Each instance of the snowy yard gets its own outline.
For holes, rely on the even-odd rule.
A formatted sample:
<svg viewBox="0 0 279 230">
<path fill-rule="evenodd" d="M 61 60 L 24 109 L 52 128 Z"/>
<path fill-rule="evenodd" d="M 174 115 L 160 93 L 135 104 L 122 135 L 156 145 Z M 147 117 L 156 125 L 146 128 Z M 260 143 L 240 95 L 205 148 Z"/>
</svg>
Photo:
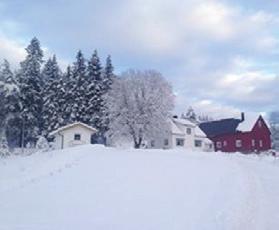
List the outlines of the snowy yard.
<svg viewBox="0 0 279 230">
<path fill-rule="evenodd" d="M 237 229 L 270 230 L 279 228 L 279 160 L 271 157 L 247 156 L 235 154 L 231 155 L 225 154 L 189 152 L 185 150 L 126 150 L 107 148 L 100 146 L 83 146 L 61 151 L 46 153 L 40 153 L 25 157 L 15 157 L 0 161 L 0 230 L 82 230 L 86 229 L 111 230 L 196 230 L 207 229 L 218 230 Z"/>
</svg>

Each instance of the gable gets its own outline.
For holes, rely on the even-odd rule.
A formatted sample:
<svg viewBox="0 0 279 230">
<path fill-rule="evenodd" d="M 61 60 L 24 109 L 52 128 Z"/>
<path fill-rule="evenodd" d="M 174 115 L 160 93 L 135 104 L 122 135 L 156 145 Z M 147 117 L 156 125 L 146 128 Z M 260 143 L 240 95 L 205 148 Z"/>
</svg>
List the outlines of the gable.
<svg viewBox="0 0 279 230">
<path fill-rule="evenodd" d="M 255 123 L 252 129 L 252 131 L 258 131 L 256 130 L 262 131 L 263 129 L 269 132 L 270 134 L 271 132 L 267 124 L 263 118 L 264 117 L 260 116 Z"/>
<path fill-rule="evenodd" d="M 84 130 L 86 130 L 86 132 L 88 132 L 92 133 L 92 134 L 97 132 L 98 131 L 94 128 L 90 126 L 80 122 L 75 122 L 77 123 L 73 123 L 59 128 L 59 129 L 53 131 L 48 135 L 52 136 L 58 133 L 67 132 L 65 131 L 76 129 L 78 127 L 79 127 Z"/>
<path fill-rule="evenodd" d="M 64 134 L 73 133 L 78 133 L 78 134 L 82 133 L 86 133 L 90 134 L 90 135 L 94 133 L 94 131 L 87 128 L 81 125 L 77 125 L 70 127 L 59 132 L 64 135 Z"/>
<path fill-rule="evenodd" d="M 252 117 L 250 116 L 248 120 L 247 118 L 244 122 L 240 123 L 238 127 L 237 128 L 238 131 L 243 132 L 249 132 L 259 130 L 265 129 L 263 130 L 268 130 L 268 132 L 270 132 L 267 124 L 263 118 L 262 116 L 256 116 Z"/>
</svg>

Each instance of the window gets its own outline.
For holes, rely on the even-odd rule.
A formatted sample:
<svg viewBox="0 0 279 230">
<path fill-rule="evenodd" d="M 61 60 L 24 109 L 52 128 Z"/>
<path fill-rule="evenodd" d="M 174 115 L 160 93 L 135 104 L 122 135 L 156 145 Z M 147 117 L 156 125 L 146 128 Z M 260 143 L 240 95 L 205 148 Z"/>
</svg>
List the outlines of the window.
<svg viewBox="0 0 279 230">
<path fill-rule="evenodd" d="M 216 146 L 218 149 L 222 148 L 222 142 L 218 141 L 216 144 Z"/>
<path fill-rule="evenodd" d="M 155 147 L 155 140 L 152 140 L 150 144 L 152 146 L 150 147 Z"/>
<path fill-rule="evenodd" d="M 262 126 L 262 121 L 260 119 L 258 122 L 258 127 L 261 128 Z"/>
<path fill-rule="evenodd" d="M 200 140 L 195 140 L 195 147 L 202 147 L 202 141 Z"/>
<path fill-rule="evenodd" d="M 178 138 L 176 140 L 176 146 L 184 146 L 184 139 Z"/>
<path fill-rule="evenodd" d="M 259 142 L 259 146 L 262 147 L 263 147 L 263 141 L 261 139 Z"/>
<path fill-rule="evenodd" d="M 254 147 L 255 147 L 256 144 L 255 139 L 252 139 L 251 143 L 253 148 Z"/>
<path fill-rule="evenodd" d="M 236 140 L 235 144 L 237 148 L 238 148 L 242 147 L 242 140 Z"/>
<path fill-rule="evenodd" d="M 165 146 L 169 145 L 169 140 L 167 139 L 164 140 L 164 144 Z"/>
<path fill-rule="evenodd" d="M 74 136 L 74 140 L 81 140 L 81 135 L 79 134 L 75 134 Z"/>
<path fill-rule="evenodd" d="M 190 135 L 191 135 L 191 128 L 187 128 L 186 131 L 187 134 Z"/>
<path fill-rule="evenodd" d="M 227 141 L 225 141 L 227 140 L 223 141 L 223 146 L 226 147 L 227 145 Z"/>
</svg>

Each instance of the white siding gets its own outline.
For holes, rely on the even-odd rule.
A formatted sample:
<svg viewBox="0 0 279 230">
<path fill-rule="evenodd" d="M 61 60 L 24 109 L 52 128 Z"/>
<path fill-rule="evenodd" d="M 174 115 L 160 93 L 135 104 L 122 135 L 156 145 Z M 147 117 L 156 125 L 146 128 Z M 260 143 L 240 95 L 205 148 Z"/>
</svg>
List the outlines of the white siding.
<svg viewBox="0 0 279 230">
<path fill-rule="evenodd" d="M 57 149 L 59 149 L 71 147 L 79 145 L 90 144 L 91 142 L 91 136 L 94 132 L 91 130 L 90 130 L 87 128 L 80 125 L 76 125 L 74 126 L 59 132 L 55 134 L 55 144 L 54 144 Z M 81 137 L 81 139 L 79 140 L 74 140 L 74 138 L 75 134 L 79 134 Z M 62 145 L 63 142 L 63 147 Z"/>
<path fill-rule="evenodd" d="M 168 129 L 169 136 L 167 134 L 164 138 L 160 137 L 154 138 L 149 141 L 147 146 L 148 148 L 159 149 L 160 149 L 183 148 L 188 149 L 204 151 L 211 151 L 213 150 L 212 146 L 210 150 L 211 141 L 207 139 L 204 133 L 200 130 L 196 124 L 190 122 L 190 121 L 178 119 L 174 119 L 170 121 L 169 131 Z M 177 146 L 177 139 L 183 139 L 184 141 L 184 146 Z M 203 143 L 200 147 L 196 147 L 195 144 L 195 140 L 199 140 Z M 168 146 L 164 145 L 164 140 L 168 138 Z M 191 133 L 187 132 L 187 128 L 191 130 Z M 150 144 L 153 142 L 154 146 Z"/>
</svg>

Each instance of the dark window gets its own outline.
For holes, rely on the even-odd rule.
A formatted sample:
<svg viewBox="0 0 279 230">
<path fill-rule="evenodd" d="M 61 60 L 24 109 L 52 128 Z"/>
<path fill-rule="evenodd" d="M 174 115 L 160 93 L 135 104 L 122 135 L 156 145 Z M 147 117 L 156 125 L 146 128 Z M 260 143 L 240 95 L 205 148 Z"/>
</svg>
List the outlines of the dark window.
<svg viewBox="0 0 279 230">
<path fill-rule="evenodd" d="M 79 134 L 75 134 L 74 136 L 74 140 L 81 140 L 81 135 Z"/>
<path fill-rule="evenodd" d="M 151 144 L 151 147 L 155 147 L 155 140 L 152 140 L 150 144 Z"/>
<path fill-rule="evenodd" d="M 169 145 L 169 140 L 167 139 L 164 140 L 164 144 L 165 146 Z"/>
<path fill-rule="evenodd" d="M 191 128 L 187 128 L 186 131 L 186 132 L 189 136 L 191 133 Z"/>
<path fill-rule="evenodd" d="M 202 147 L 202 141 L 200 140 L 195 140 L 195 147 Z"/>
<path fill-rule="evenodd" d="M 184 139 L 178 138 L 176 140 L 176 146 L 184 146 Z"/>
</svg>

